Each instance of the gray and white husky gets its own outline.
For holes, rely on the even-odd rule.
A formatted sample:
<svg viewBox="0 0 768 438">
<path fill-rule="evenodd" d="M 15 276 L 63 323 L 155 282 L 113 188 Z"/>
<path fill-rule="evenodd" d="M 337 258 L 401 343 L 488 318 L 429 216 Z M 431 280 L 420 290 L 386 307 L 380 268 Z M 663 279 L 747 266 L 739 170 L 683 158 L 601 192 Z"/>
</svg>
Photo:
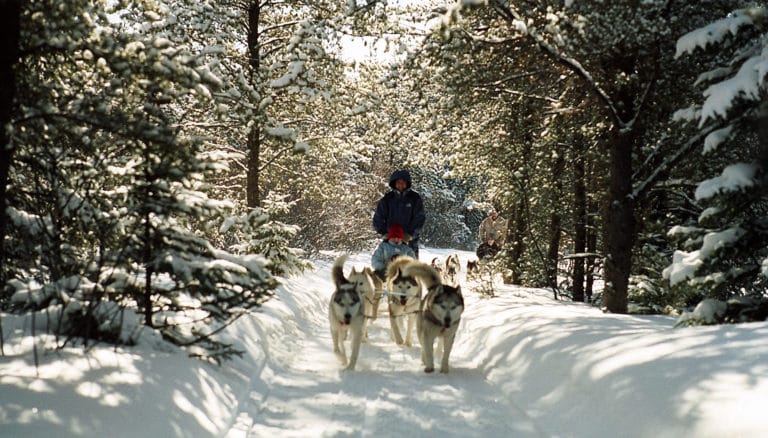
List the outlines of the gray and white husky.
<svg viewBox="0 0 768 438">
<path fill-rule="evenodd" d="M 342 255 L 335 262 L 332 268 L 332 278 L 335 286 L 335 290 L 331 297 L 329 305 L 329 320 L 334 352 L 339 360 L 342 366 L 346 365 L 346 370 L 354 370 L 358 358 L 363 332 L 364 317 L 361 295 L 356 284 L 344 277 L 343 268 L 348 256 Z M 347 337 L 351 333 L 351 353 L 348 360 L 344 344 Z"/>
<path fill-rule="evenodd" d="M 427 290 L 427 294 L 422 301 L 417 321 L 417 331 L 421 348 L 421 359 L 426 373 L 434 372 L 434 343 L 436 339 L 442 340 L 443 350 L 440 372 L 449 373 L 449 358 L 453 345 L 464 306 L 464 300 L 459 286 L 442 285 L 440 274 L 432 266 L 422 263 L 414 263 L 405 267 L 403 274 L 407 276 L 417 277 L 422 281 Z"/>
<path fill-rule="evenodd" d="M 351 272 L 347 278 L 348 281 L 355 284 L 355 287 L 359 294 L 362 300 L 364 318 L 363 327 L 362 342 L 366 342 L 368 337 L 367 328 L 369 320 L 375 320 L 377 317 L 379 302 L 382 295 L 382 288 L 378 280 L 379 286 L 377 287 L 377 280 L 373 272 L 370 267 L 365 267 L 358 271 L 354 266 Z"/>
<path fill-rule="evenodd" d="M 416 277 L 403 274 L 404 269 L 410 265 L 419 262 L 409 256 L 399 256 L 392 261 L 387 268 L 386 275 L 386 282 L 389 295 L 388 304 L 392 338 L 398 345 L 404 344 L 409 347 L 413 345 L 413 334 L 415 330 L 417 314 L 420 306 L 422 284 Z M 402 332 L 404 328 L 406 333 L 404 338 Z"/>
<path fill-rule="evenodd" d="M 458 254 L 452 254 L 447 257 L 445 261 L 445 265 L 443 270 L 441 274 L 443 279 L 444 279 L 443 283 L 447 285 L 454 286 L 459 286 L 459 274 L 461 270 L 461 266 Z"/>
<path fill-rule="evenodd" d="M 374 272 L 371 267 L 366 266 L 363 271 L 364 273 L 368 275 L 372 282 L 374 287 L 374 294 L 372 302 L 368 302 L 371 304 L 371 314 L 366 313 L 366 316 L 369 316 L 371 320 L 376 320 L 381 299 L 383 295 L 384 285 L 382 281 Z"/>
</svg>

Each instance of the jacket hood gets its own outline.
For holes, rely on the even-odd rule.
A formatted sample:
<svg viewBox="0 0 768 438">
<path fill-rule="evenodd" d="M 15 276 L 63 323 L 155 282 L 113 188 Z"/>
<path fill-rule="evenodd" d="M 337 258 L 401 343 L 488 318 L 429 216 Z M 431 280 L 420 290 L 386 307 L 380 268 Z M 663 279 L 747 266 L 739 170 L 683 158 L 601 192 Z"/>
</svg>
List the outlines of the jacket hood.
<svg viewBox="0 0 768 438">
<path fill-rule="evenodd" d="M 400 179 L 406 180 L 406 189 L 411 188 L 412 183 L 410 173 L 406 170 L 395 170 L 390 177 L 389 182 L 389 186 L 393 189 L 395 189 L 395 182 Z"/>
</svg>

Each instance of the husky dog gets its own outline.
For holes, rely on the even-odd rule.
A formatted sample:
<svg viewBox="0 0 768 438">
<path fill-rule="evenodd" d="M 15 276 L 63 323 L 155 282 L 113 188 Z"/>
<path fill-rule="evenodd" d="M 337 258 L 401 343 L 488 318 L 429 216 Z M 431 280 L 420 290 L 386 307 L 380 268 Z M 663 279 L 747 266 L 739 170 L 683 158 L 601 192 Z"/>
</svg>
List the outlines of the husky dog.
<svg viewBox="0 0 768 438">
<path fill-rule="evenodd" d="M 365 266 L 364 271 L 369 277 L 373 283 L 374 289 L 374 294 L 373 301 L 371 304 L 371 312 L 370 317 L 373 321 L 377 319 L 378 309 L 381 299 L 383 295 L 384 285 L 382 281 L 374 272 L 372 268 Z M 365 314 L 368 316 L 368 313 Z"/>
<path fill-rule="evenodd" d="M 377 315 L 378 307 L 381 296 L 381 287 L 376 289 L 373 272 L 368 266 L 359 271 L 354 266 L 346 281 L 353 283 L 362 300 L 364 318 L 363 327 L 362 342 L 367 342 L 367 327 L 369 318 L 375 320 Z"/>
<path fill-rule="evenodd" d="M 459 286 L 459 274 L 461 267 L 459 258 L 457 254 L 452 254 L 447 257 L 445 261 L 444 268 L 442 274 L 442 278 L 444 279 L 444 283 L 453 286 Z"/>
<path fill-rule="evenodd" d="M 347 259 L 347 255 L 341 255 L 335 262 L 332 268 L 332 276 L 335 286 L 335 291 L 332 295 L 329 305 L 329 320 L 334 352 L 342 365 L 346 365 L 346 370 L 354 370 L 359 353 L 363 330 L 364 317 L 361 296 L 357 289 L 357 285 L 344 277 L 343 268 Z M 348 361 L 346 354 L 344 343 L 349 332 L 351 332 L 351 354 Z"/>
<path fill-rule="evenodd" d="M 431 266 L 437 270 L 438 272 L 442 274 L 443 269 L 441 265 L 439 258 L 435 257 L 434 257 L 431 262 Z"/>
<path fill-rule="evenodd" d="M 415 263 L 407 266 L 404 270 L 403 275 L 416 277 L 421 280 L 427 289 L 427 294 L 422 302 L 417 321 L 417 331 L 421 348 L 421 357 L 425 372 L 429 373 L 434 371 L 434 342 L 437 337 L 443 341 L 443 353 L 440 370 L 443 374 L 449 372 L 449 359 L 464 306 L 464 300 L 459 286 L 451 286 L 442 284 L 440 274 L 432 267 L 423 263 Z"/>
<path fill-rule="evenodd" d="M 419 262 L 409 256 L 401 256 L 394 259 L 387 268 L 386 275 L 387 288 L 389 292 L 388 307 L 393 340 L 399 345 L 404 344 L 409 347 L 413 345 L 413 335 L 416 323 L 416 315 L 419 310 L 422 285 L 416 277 L 404 275 L 403 271 L 408 265 Z M 405 324 L 406 335 L 404 339 L 401 332 Z"/>
<path fill-rule="evenodd" d="M 472 278 L 480 274 L 480 268 L 477 260 L 468 260 L 467 262 L 466 269 L 466 276 Z"/>
</svg>

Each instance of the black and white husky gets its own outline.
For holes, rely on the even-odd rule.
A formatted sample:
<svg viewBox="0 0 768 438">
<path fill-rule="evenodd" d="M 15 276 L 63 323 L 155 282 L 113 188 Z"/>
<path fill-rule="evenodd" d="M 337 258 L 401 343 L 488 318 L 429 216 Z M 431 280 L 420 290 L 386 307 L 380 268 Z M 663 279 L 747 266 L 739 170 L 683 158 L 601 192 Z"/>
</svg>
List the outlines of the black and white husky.
<svg viewBox="0 0 768 438">
<path fill-rule="evenodd" d="M 440 369 L 442 373 L 449 373 L 449 358 L 453 345 L 464 306 L 464 300 L 459 286 L 443 285 L 439 272 L 429 265 L 417 262 L 406 266 L 403 271 L 404 275 L 419 278 L 427 290 L 427 294 L 422 301 L 417 320 L 417 332 L 421 346 L 421 359 L 426 373 L 434 372 L 434 341 L 439 338 L 443 344 L 443 352 Z"/>
<path fill-rule="evenodd" d="M 347 255 L 341 255 L 335 262 L 332 268 L 332 278 L 335 286 L 335 290 L 331 297 L 329 305 L 329 320 L 334 352 L 339 360 L 342 366 L 346 365 L 346 370 L 354 370 L 358 357 L 363 334 L 364 317 L 361 295 L 356 283 L 350 281 L 344 277 L 343 268 L 347 259 Z M 344 344 L 347 338 L 351 333 L 351 353 L 348 360 Z"/>
<path fill-rule="evenodd" d="M 406 275 L 402 272 L 408 265 L 419 262 L 409 256 L 399 256 L 388 265 L 386 273 L 386 287 L 388 291 L 388 306 L 392 338 L 398 345 L 412 346 L 416 323 L 417 314 L 420 306 L 422 285 L 416 277 Z M 405 328 L 405 337 L 401 334 Z"/>
</svg>

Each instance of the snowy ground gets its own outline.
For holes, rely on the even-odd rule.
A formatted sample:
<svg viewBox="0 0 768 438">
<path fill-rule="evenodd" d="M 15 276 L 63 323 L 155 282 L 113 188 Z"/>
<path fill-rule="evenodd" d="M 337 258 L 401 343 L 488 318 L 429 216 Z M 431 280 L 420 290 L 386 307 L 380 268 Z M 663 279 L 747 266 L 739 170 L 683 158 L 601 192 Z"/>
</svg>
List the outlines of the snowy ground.
<svg viewBox="0 0 768 438">
<path fill-rule="evenodd" d="M 247 354 L 218 368 L 192 359 L 156 338 L 146 335 L 135 348 L 95 347 L 83 356 L 82 349 L 47 350 L 44 337 L 37 337 L 40 368 L 34 367 L 30 322 L 2 314 L 5 343 L 0 361 L 0 437 L 319 437 L 393 437 L 406 436 L 509 437 L 768 437 L 765 408 L 768 404 L 768 323 L 672 329 L 674 320 L 669 317 L 612 315 L 582 304 L 553 301 L 550 292 L 496 284 L 497 298 L 485 299 L 472 291 L 474 284 L 463 282 L 467 309 L 461 323 L 448 375 L 423 373 L 417 348 L 397 347 L 389 338 L 388 318 L 379 318 L 370 328 L 371 338 L 362 348 L 356 371 L 342 372 L 331 350 L 326 304 L 332 291 L 329 272 L 331 261 L 317 261 L 317 270 L 288 281 L 257 315 L 240 321 L 227 333 Z M 424 249 L 422 260 L 447 256 L 447 250 Z M 366 253 L 353 256 L 346 269 L 369 263 Z M 473 254 L 458 251 L 463 262 Z"/>
</svg>

